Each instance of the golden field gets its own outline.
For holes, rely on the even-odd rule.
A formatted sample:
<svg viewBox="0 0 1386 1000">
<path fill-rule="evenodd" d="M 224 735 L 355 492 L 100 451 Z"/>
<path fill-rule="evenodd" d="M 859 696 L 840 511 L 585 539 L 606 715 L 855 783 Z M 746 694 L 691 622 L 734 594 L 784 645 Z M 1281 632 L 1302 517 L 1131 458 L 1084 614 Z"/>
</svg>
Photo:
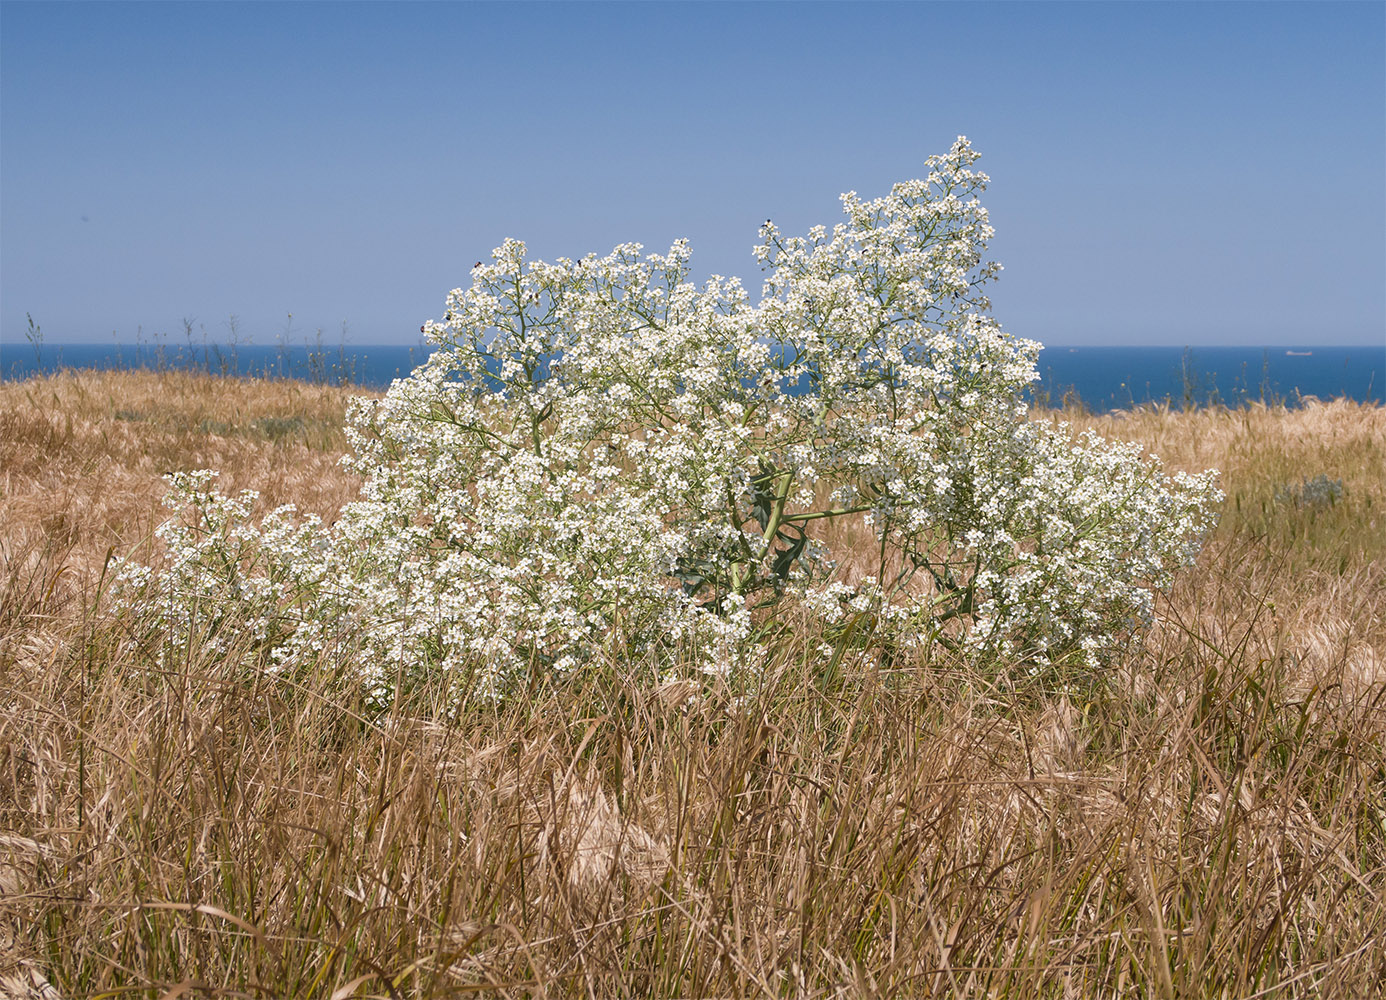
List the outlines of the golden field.
<svg viewBox="0 0 1386 1000">
<path fill-rule="evenodd" d="M 800 622 L 770 653 L 770 681 L 750 699 L 649 684 L 640 664 L 613 663 L 603 677 L 448 716 L 416 702 L 369 715 L 326 660 L 302 682 L 247 675 L 195 645 L 168 650 L 102 602 L 112 557 L 152 559 L 165 471 L 216 467 L 224 490 L 259 489 L 265 509 L 291 502 L 329 518 L 360 484 L 339 466 L 348 389 L 181 374 L 80 372 L 0 385 L 0 997 L 504 997 L 1373 997 L 1386 981 L 1386 409 L 1345 403 L 1067 416 L 1076 426 L 1143 443 L 1171 468 L 1222 470 L 1223 520 L 1199 562 L 1159 604 L 1157 625 L 1108 672 L 1065 685 L 934 651 L 883 667 L 869 642 L 826 664 L 812 622 Z M 1328 498 L 1300 488 L 1321 475 L 1342 490 Z"/>
</svg>

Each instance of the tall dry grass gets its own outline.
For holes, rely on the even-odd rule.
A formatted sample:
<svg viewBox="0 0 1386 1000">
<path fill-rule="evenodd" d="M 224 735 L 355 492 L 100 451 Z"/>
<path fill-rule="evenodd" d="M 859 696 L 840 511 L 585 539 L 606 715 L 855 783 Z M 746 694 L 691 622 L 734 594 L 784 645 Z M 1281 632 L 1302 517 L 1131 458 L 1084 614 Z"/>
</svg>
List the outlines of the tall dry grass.
<svg viewBox="0 0 1386 1000">
<path fill-rule="evenodd" d="M 907 660 L 860 642 L 825 661 L 814 622 L 797 622 L 771 652 L 771 682 L 750 699 L 655 685 L 641 662 L 616 662 L 580 683 L 448 715 L 420 695 L 382 718 L 364 713 L 327 658 L 294 683 L 238 673 L 197 645 L 170 651 L 127 618 L 99 612 L 105 558 L 143 546 L 158 518 L 163 470 L 220 467 L 227 485 L 329 515 L 358 485 L 338 467 L 343 390 L 124 372 L 0 384 L 0 956 L 0 991 L 22 996 L 553 997 L 1372 997 L 1386 974 L 1386 410 L 1343 404 L 1070 418 L 1149 445 L 1175 467 L 1224 469 L 1225 518 L 1201 561 L 1161 604 L 1160 624 L 1107 675 L 1055 683 L 980 671 L 936 649 Z M 1297 500 L 1293 487 L 1322 473 L 1344 486 L 1336 502 Z"/>
</svg>

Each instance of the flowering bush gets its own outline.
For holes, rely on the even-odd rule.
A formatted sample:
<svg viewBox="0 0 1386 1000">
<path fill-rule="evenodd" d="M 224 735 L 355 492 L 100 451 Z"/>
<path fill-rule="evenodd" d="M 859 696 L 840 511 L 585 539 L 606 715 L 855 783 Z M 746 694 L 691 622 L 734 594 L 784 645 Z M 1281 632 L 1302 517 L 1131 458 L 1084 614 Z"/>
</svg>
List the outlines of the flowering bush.
<svg viewBox="0 0 1386 1000">
<path fill-rule="evenodd" d="M 1040 663 L 1076 651 L 1092 663 L 1151 611 L 1152 593 L 1193 557 L 1213 518 L 1214 474 L 1166 476 L 1137 449 L 1030 419 L 1021 394 L 1035 375 L 1038 343 L 1009 336 L 991 318 L 983 287 L 1001 268 L 983 257 L 992 230 L 977 197 L 988 179 L 971 167 L 978 156 L 961 137 L 948 154 L 927 160 L 928 174 L 872 201 L 844 194 L 845 222 L 790 238 L 767 220 L 756 255 L 768 277 L 755 306 L 736 278 L 689 282 L 689 247 L 679 241 L 663 256 L 624 244 L 605 257 L 528 262 L 523 243 L 508 241 L 472 271 L 472 287 L 450 293 L 444 318 L 424 328 L 436 352 L 379 400 L 359 400 L 350 416 L 351 464 L 366 478 L 362 494 L 330 528 L 276 514 L 256 529 L 243 502 L 217 496 L 204 474 L 174 478 L 175 496 L 190 514 L 166 535 L 174 567 L 146 584 L 159 590 L 170 627 L 189 628 L 191 609 L 215 597 L 248 610 L 269 656 L 285 664 L 350 622 L 360 626 L 355 660 L 372 696 L 386 701 L 400 678 L 450 670 L 499 695 L 536 670 L 569 671 L 607 655 L 650 655 L 666 669 L 754 669 L 760 628 L 794 602 L 834 625 L 866 619 L 904 645 L 935 641 L 978 654 Z M 846 580 L 822 541 L 829 522 L 864 519 L 874 531 L 877 573 Z"/>
</svg>

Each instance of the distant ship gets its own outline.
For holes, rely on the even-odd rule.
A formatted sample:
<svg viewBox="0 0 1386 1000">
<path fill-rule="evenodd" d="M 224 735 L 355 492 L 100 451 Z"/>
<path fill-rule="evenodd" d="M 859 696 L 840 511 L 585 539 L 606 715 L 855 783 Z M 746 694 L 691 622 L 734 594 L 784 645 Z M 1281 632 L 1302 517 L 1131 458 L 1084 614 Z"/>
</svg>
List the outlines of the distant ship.
<svg viewBox="0 0 1386 1000">
<path fill-rule="evenodd" d="M 1313 351 L 1300 351 L 1286 350 L 1285 354 L 1288 356 L 1312 356 Z"/>
</svg>

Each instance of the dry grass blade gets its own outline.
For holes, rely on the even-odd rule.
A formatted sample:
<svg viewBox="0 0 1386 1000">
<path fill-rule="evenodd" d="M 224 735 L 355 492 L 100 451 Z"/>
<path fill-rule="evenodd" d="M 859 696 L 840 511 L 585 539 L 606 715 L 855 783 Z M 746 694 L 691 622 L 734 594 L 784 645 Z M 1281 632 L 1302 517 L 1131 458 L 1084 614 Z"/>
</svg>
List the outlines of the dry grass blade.
<svg viewBox="0 0 1386 1000">
<path fill-rule="evenodd" d="M 168 910 L 180 912 L 197 913 L 213 916 L 231 923 L 252 936 L 261 947 L 270 947 L 270 942 L 259 928 L 245 920 L 217 907 L 204 903 L 193 904 L 164 901 L 151 901 L 140 903 L 133 907 L 132 912 L 144 909 L 153 910 Z"/>
</svg>

